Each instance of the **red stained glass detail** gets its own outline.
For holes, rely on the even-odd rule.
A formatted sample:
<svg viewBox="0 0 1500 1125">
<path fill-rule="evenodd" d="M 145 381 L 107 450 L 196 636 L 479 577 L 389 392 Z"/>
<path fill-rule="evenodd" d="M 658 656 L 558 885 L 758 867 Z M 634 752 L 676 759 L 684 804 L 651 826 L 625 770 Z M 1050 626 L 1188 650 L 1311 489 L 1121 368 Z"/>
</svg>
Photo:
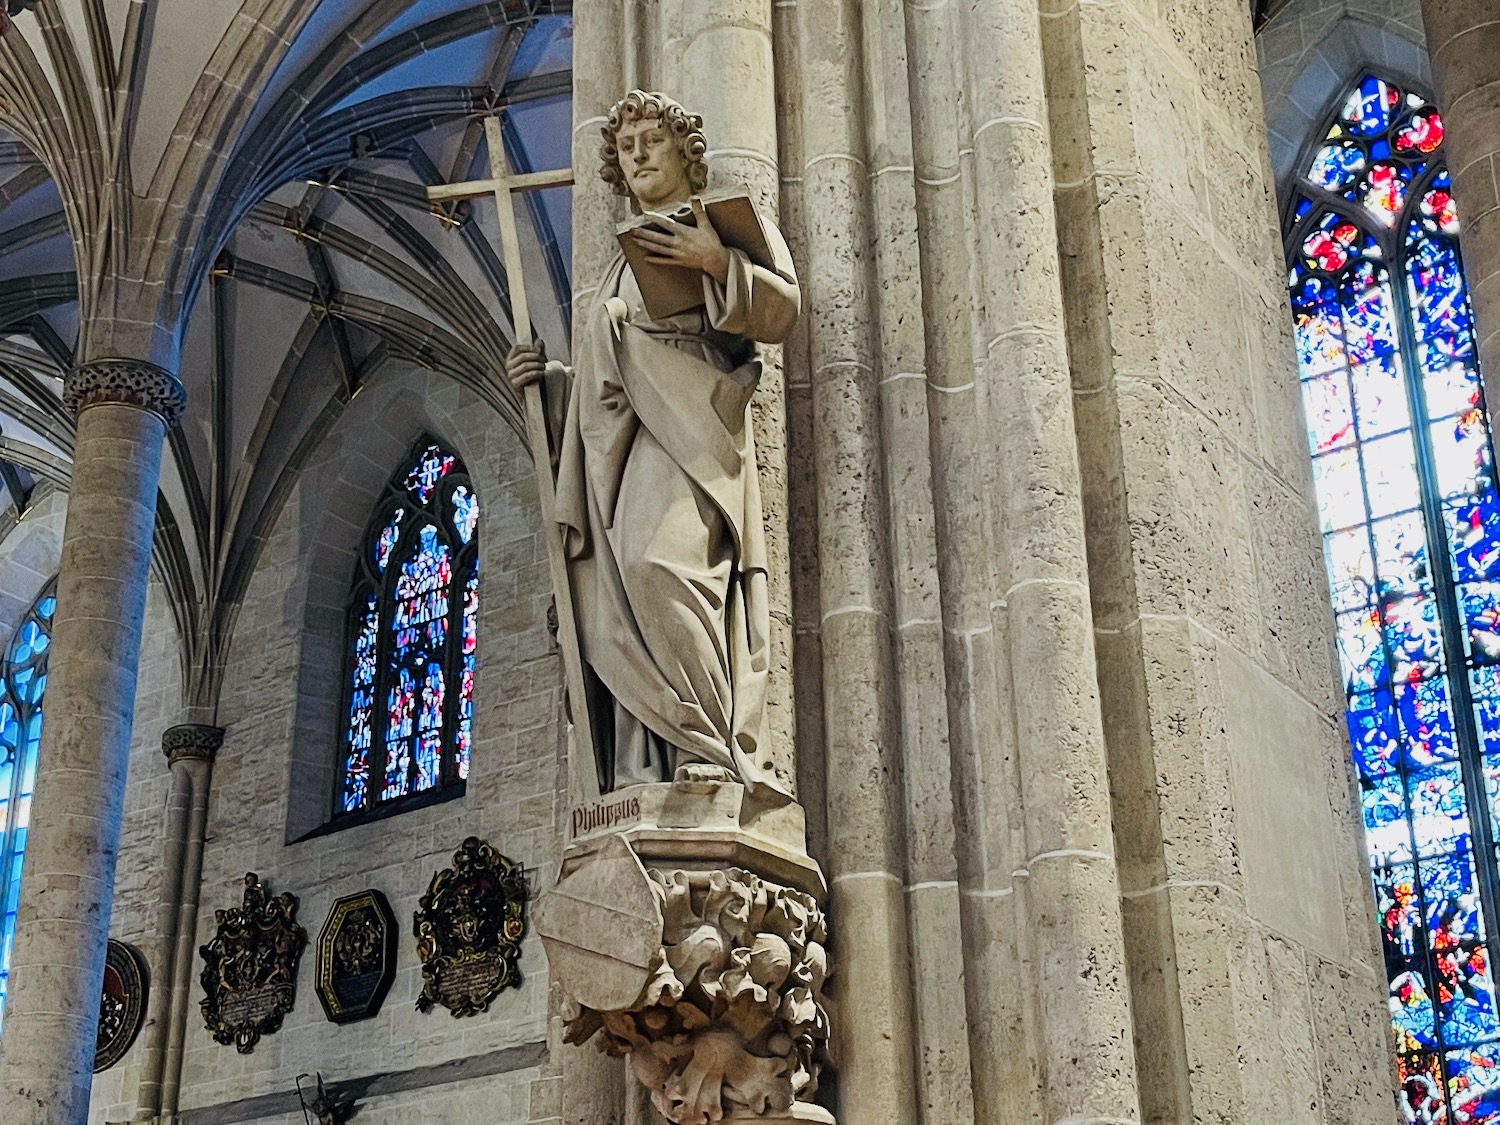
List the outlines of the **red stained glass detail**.
<svg viewBox="0 0 1500 1125">
<path fill-rule="evenodd" d="M 1435 109 L 1416 114 L 1398 133 L 1394 143 L 1397 151 L 1414 151 L 1429 155 L 1441 146 L 1445 137 L 1445 127 L 1439 114 Z"/>
<path fill-rule="evenodd" d="M 347 682 L 349 699 L 344 736 L 343 782 L 338 805 L 340 813 L 352 813 L 431 790 L 467 776 L 471 756 L 474 670 L 477 646 L 477 551 L 478 503 L 458 458 L 435 443 L 424 443 L 389 484 L 378 516 L 367 533 L 362 566 L 358 571 Z M 464 581 L 461 604 L 454 584 Z"/>
<path fill-rule="evenodd" d="M 1318 268 L 1330 273 L 1335 273 L 1343 269 L 1351 259 L 1351 248 L 1358 237 L 1358 229 L 1351 223 L 1337 224 L 1331 231 L 1318 230 L 1309 235 L 1303 245 L 1303 251 Z"/>
</svg>

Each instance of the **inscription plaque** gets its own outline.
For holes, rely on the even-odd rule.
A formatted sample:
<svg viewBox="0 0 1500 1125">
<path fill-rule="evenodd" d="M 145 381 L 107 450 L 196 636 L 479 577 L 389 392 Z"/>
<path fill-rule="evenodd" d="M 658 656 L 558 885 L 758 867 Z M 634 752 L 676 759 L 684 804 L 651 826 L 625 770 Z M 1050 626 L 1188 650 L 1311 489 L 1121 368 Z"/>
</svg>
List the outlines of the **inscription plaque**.
<svg viewBox="0 0 1500 1125">
<path fill-rule="evenodd" d="M 335 900 L 318 939 L 316 950 L 316 990 L 328 1020 L 340 1025 L 377 1015 L 395 976 L 397 947 L 396 919 L 384 895 L 375 889 Z"/>
<path fill-rule="evenodd" d="M 424 987 L 415 1007 L 426 1013 L 441 1003 L 457 1018 L 483 1012 L 504 988 L 519 986 L 522 978 L 518 965 L 528 892 L 523 869 L 478 838 L 469 836 L 453 855 L 453 867 L 436 872 L 413 920 L 418 954 L 423 966 Z"/>
<path fill-rule="evenodd" d="M 246 873 L 242 907 L 215 912 L 216 937 L 199 951 L 206 964 L 199 978 L 206 995 L 200 1003 L 207 1029 L 217 1043 L 235 1046 L 240 1053 L 250 1053 L 262 1035 L 276 1032 L 294 1005 L 297 966 L 306 941 L 306 931 L 296 923 L 297 898 L 288 893 L 270 899 L 255 873 Z"/>
</svg>

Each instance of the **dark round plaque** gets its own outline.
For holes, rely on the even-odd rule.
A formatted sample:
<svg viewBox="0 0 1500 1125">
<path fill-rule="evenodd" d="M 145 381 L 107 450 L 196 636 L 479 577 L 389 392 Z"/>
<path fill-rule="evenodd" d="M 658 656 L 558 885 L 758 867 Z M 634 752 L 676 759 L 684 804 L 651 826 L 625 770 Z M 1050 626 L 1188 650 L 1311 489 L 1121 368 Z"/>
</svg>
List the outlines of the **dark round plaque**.
<svg viewBox="0 0 1500 1125">
<path fill-rule="evenodd" d="M 122 941 L 109 939 L 102 987 L 94 1066 L 95 1073 L 109 1069 L 121 1060 L 133 1044 L 144 1022 L 148 989 L 148 971 L 146 961 L 138 949 Z"/>
</svg>

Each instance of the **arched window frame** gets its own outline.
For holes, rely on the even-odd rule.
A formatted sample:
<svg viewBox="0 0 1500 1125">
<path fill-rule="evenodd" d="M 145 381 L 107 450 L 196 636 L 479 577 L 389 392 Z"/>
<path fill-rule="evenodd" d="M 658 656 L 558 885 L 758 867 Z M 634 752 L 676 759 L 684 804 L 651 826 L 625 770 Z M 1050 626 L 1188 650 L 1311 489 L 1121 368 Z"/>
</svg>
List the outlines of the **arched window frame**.
<svg viewBox="0 0 1500 1125">
<path fill-rule="evenodd" d="M 1493 443 L 1482 391 L 1439 115 L 1429 99 L 1369 74 L 1350 89 L 1386 108 L 1389 123 L 1366 133 L 1349 124 L 1343 100 L 1299 167 L 1284 226 L 1298 353 L 1344 675 L 1348 724 L 1360 786 L 1396 1040 L 1402 1109 L 1408 1122 L 1500 1122 L 1500 1109 L 1482 1100 L 1500 1092 L 1485 1076 L 1500 1073 L 1500 1026 L 1492 981 L 1500 930 L 1495 814 L 1500 805 L 1500 498 L 1496 492 Z M 1309 285 L 1328 284 L 1334 300 L 1381 306 L 1381 272 L 1396 333 L 1382 335 L 1380 315 L 1354 315 L 1341 303 L 1337 334 L 1319 329 Z M 1337 512 L 1353 511 L 1349 480 L 1356 482 L 1361 521 L 1345 527 Z M 1385 498 L 1409 494 L 1414 482 L 1416 505 L 1384 507 Z M 1402 481 L 1401 452 L 1410 455 L 1414 474 Z M 1389 183 L 1410 173 L 1398 203 Z M 1372 174 L 1382 162 L 1399 168 L 1396 177 Z M 1358 271 L 1367 269 L 1377 283 L 1359 288 Z M 1355 470 L 1337 481 L 1339 455 Z M 1380 371 L 1394 371 L 1383 398 Z"/>
<path fill-rule="evenodd" d="M 3 1020 L 11 952 L 15 934 L 22 871 L 37 762 L 52 624 L 56 606 L 55 579 L 42 590 L 17 628 L 6 652 L 0 688 L 0 1020 Z"/>
<path fill-rule="evenodd" d="M 465 789 L 473 741 L 474 685 L 477 657 L 479 502 L 462 460 L 440 439 L 423 433 L 381 493 L 362 539 L 352 579 L 347 615 L 337 778 L 333 806 L 333 826 L 337 827 L 462 795 Z M 430 529 L 431 541 L 447 556 L 449 577 L 421 595 L 436 594 L 447 606 L 439 614 L 443 636 L 440 644 L 400 643 L 397 616 L 404 611 L 400 587 Z M 406 729 L 409 748 L 416 749 L 422 737 L 420 689 L 392 695 L 414 659 L 441 666 L 443 697 L 435 733 L 439 744 L 435 769 L 423 770 L 423 755 L 409 754 L 403 781 L 394 785 L 389 750 L 406 739 L 391 736 Z M 415 633 L 427 634 L 437 620 L 422 615 Z M 410 710 L 399 711 L 397 698 L 410 699 Z M 368 745 L 358 745 L 361 733 L 368 737 Z"/>
</svg>

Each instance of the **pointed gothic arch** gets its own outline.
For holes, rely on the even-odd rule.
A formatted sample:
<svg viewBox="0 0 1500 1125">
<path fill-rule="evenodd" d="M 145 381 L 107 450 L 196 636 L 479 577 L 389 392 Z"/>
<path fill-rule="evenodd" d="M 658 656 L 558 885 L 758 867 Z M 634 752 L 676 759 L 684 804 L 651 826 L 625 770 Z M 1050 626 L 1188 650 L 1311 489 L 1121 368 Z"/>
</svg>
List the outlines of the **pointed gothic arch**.
<svg viewBox="0 0 1500 1125">
<path fill-rule="evenodd" d="M 15 936 L 21 878 L 37 764 L 52 621 L 56 605 L 55 580 L 47 583 L 14 633 L 5 657 L 0 695 L 0 1020 L 4 1013 L 11 950 Z"/>
<path fill-rule="evenodd" d="M 1459 221 L 1443 156 L 1444 122 L 1431 102 L 1378 75 L 1355 82 L 1298 172 L 1286 222 L 1286 249 L 1301 382 L 1345 691 L 1347 721 L 1363 805 L 1367 852 L 1373 873 L 1404 1110 L 1410 1122 L 1471 1120 L 1482 1100 L 1499 1092 L 1500 1028 L 1492 970 L 1500 928 L 1500 863 L 1496 863 L 1500 799 L 1500 495 L 1458 242 Z"/>
<path fill-rule="evenodd" d="M 467 780 L 472 746 L 479 593 L 478 535 L 479 503 L 463 462 L 443 443 L 424 433 L 395 472 L 372 513 L 356 562 L 349 600 L 339 770 L 334 812 L 336 819 L 390 811 L 425 798 L 461 791 Z"/>
</svg>

